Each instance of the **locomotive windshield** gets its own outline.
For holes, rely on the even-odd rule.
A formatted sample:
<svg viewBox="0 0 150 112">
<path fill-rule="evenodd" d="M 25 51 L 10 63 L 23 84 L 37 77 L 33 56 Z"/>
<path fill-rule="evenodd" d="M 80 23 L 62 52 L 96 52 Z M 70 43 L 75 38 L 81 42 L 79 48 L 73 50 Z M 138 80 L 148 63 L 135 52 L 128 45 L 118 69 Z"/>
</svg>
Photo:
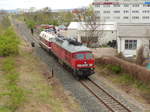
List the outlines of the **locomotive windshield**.
<svg viewBox="0 0 150 112">
<path fill-rule="evenodd" d="M 76 54 L 75 57 L 77 59 L 93 59 L 93 54 L 91 53 L 84 53 L 82 54 Z"/>
<path fill-rule="evenodd" d="M 91 53 L 87 53 L 86 55 L 86 59 L 93 59 L 93 54 Z"/>
<path fill-rule="evenodd" d="M 76 54 L 75 58 L 76 56 L 76 59 L 84 59 L 84 54 Z"/>
</svg>

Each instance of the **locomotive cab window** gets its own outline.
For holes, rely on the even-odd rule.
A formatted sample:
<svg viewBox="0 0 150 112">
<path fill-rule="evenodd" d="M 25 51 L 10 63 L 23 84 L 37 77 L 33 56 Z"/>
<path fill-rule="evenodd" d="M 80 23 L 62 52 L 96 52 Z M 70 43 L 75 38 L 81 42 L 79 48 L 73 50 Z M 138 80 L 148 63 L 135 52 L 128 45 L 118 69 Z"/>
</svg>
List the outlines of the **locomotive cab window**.
<svg viewBox="0 0 150 112">
<path fill-rule="evenodd" d="M 87 53 L 86 55 L 86 59 L 93 59 L 93 54 L 91 53 Z"/>
<path fill-rule="evenodd" d="M 84 59 L 84 54 L 76 54 L 75 57 L 77 59 Z"/>
</svg>

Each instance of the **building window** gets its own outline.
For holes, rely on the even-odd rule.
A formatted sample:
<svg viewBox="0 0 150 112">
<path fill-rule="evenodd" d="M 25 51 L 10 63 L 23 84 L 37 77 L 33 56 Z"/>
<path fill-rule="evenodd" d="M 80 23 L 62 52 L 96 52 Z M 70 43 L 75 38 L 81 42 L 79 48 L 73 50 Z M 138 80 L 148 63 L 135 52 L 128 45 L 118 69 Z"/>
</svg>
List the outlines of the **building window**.
<svg viewBox="0 0 150 112">
<path fill-rule="evenodd" d="M 100 14 L 100 11 L 95 11 L 95 14 Z"/>
<path fill-rule="evenodd" d="M 142 19 L 150 19 L 150 17 L 148 16 L 143 16 Z"/>
<path fill-rule="evenodd" d="M 111 19 L 109 18 L 111 17 L 108 16 L 104 17 L 104 19 Z"/>
<path fill-rule="evenodd" d="M 150 39 L 149 41 L 149 50 L 150 48 Z"/>
<path fill-rule="evenodd" d="M 134 4 L 131 6 L 135 7 L 139 7 L 139 4 Z"/>
<path fill-rule="evenodd" d="M 103 11 L 103 13 L 110 13 L 110 11 Z"/>
<path fill-rule="evenodd" d="M 121 13 L 119 12 L 121 11 L 118 10 L 114 11 L 114 13 Z"/>
<path fill-rule="evenodd" d="M 123 19 L 129 19 L 129 17 L 128 16 L 124 16 Z"/>
<path fill-rule="evenodd" d="M 110 7 L 110 5 L 103 5 L 103 7 Z"/>
<path fill-rule="evenodd" d="M 100 7 L 100 5 L 98 4 L 96 4 L 95 7 Z"/>
<path fill-rule="evenodd" d="M 128 10 L 124 10 L 124 13 L 129 13 L 129 11 Z"/>
<path fill-rule="evenodd" d="M 144 10 L 141 12 L 146 13 L 150 13 L 150 10 Z"/>
<path fill-rule="evenodd" d="M 128 50 L 133 50 L 137 49 L 137 40 L 125 40 L 125 49 Z"/>
<path fill-rule="evenodd" d="M 114 19 L 121 19 L 119 18 L 121 17 L 118 16 L 114 17 Z"/>
<path fill-rule="evenodd" d="M 96 20 L 100 20 L 100 17 L 98 16 L 97 15 Z"/>
<path fill-rule="evenodd" d="M 139 16 L 132 16 L 132 19 L 139 19 Z"/>
<path fill-rule="evenodd" d="M 120 7 L 120 5 L 119 4 L 115 4 L 112 6 L 116 7 Z"/>
<path fill-rule="evenodd" d="M 124 7 L 129 7 L 129 4 L 124 4 Z"/>
<path fill-rule="evenodd" d="M 133 10 L 132 13 L 139 13 L 139 11 L 137 10 Z"/>
</svg>

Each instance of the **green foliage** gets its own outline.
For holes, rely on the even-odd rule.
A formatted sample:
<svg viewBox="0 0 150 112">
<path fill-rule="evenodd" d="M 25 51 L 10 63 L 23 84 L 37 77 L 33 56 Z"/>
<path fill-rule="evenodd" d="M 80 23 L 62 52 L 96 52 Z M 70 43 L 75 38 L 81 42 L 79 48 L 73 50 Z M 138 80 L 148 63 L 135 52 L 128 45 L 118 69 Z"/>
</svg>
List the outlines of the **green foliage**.
<svg viewBox="0 0 150 112">
<path fill-rule="evenodd" d="M 8 28 L 1 36 L 0 34 L 0 56 L 4 56 L 17 55 L 19 52 L 19 40 L 16 34 L 13 30 L 12 28 Z"/>
<path fill-rule="evenodd" d="M 1 26 L 4 30 L 10 27 L 11 25 L 11 23 L 8 17 L 9 16 L 4 16 L 1 22 L 2 23 Z"/>
<path fill-rule="evenodd" d="M 29 28 L 34 28 L 36 24 L 35 22 L 31 20 L 27 20 L 26 23 Z"/>
<path fill-rule="evenodd" d="M 112 65 L 108 65 L 107 68 L 112 71 L 112 72 L 117 74 L 121 73 L 122 70 L 120 66 Z"/>
<path fill-rule="evenodd" d="M 10 94 L 9 98 L 10 96 L 9 108 L 13 111 L 15 111 L 22 103 L 25 99 L 25 97 L 23 89 L 20 88 L 20 86 L 19 88 L 17 84 L 11 84 L 13 85 L 9 85 Z"/>
<path fill-rule="evenodd" d="M 2 67 L 4 72 L 5 72 L 5 78 L 6 78 L 8 82 L 7 84 L 7 88 L 9 92 L 10 93 L 5 93 L 2 95 L 8 95 L 9 97 L 8 110 L 11 110 L 11 112 L 15 112 L 18 107 L 22 104 L 25 99 L 25 97 L 24 90 L 17 85 L 17 83 L 19 79 L 19 74 L 16 72 L 15 67 L 15 62 L 13 58 L 6 58 L 3 62 L 3 63 Z"/>
<path fill-rule="evenodd" d="M 43 8 L 45 9 L 36 12 L 28 13 L 23 14 L 18 16 L 18 14 L 16 17 L 21 20 L 24 20 L 28 26 L 29 28 L 33 28 L 36 26 L 34 25 L 43 24 L 48 24 L 58 26 L 64 24 L 62 25 L 67 25 L 72 21 L 74 21 L 74 17 L 75 18 L 73 14 L 70 12 L 63 12 L 65 11 L 57 12 L 51 12 L 49 8 Z"/>
<path fill-rule="evenodd" d="M 13 69 L 14 71 L 14 67 L 15 63 L 13 59 L 12 58 L 8 58 L 4 60 L 3 63 L 2 70 L 6 72 L 7 73 L 12 71 Z"/>
<path fill-rule="evenodd" d="M 0 112 L 11 112 L 11 110 L 7 107 L 0 107 Z"/>
<path fill-rule="evenodd" d="M 119 79 L 121 83 L 130 84 L 132 84 L 134 81 L 135 80 L 131 75 L 127 74 L 121 74 Z"/>
</svg>

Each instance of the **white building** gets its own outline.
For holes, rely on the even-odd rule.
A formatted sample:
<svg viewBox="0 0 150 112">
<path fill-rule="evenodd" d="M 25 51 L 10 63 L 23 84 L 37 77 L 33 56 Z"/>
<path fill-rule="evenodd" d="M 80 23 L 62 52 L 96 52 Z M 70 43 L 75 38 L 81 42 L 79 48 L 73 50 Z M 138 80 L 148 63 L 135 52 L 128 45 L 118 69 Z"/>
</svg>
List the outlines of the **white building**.
<svg viewBox="0 0 150 112">
<path fill-rule="evenodd" d="M 122 52 L 125 55 L 123 56 L 129 57 L 136 56 L 137 54 L 138 49 L 142 46 L 144 47 L 144 53 L 145 57 L 149 57 L 150 55 L 150 24 L 119 24 L 118 27 L 117 36 L 118 34 L 117 39 L 118 53 Z"/>
<path fill-rule="evenodd" d="M 97 18 L 99 19 L 100 17 L 106 21 L 121 23 L 150 23 L 150 0 L 94 0 L 93 4 L 95 13 L 97 14 Z"/>
<path fill-rule="evenodd" d="M 100 23 L 97 28 L 98 32 L 103 32 L 101 33 L 100 33 L 99 37 L 95 37 L 99 40 L 96 41 L 98 45 L 102 45 L 106 44 L 110 41 L 118 39 L 117 38 L 116 23 L 114 22 L 103 22 L 105 23 Z M 69 26 L 68 25 L 67 36 L 70 37 L 74 37 L 78 39 L 78 41 L 82 42 L 84 41 L 82 41 L 85 36 L 85 39 L 87 35 L 87 31 L 88 33 L 90 29 L 87 28 L 85 24 L 87 23 L 79 22 L 71 22 Z"/>
</svg>

